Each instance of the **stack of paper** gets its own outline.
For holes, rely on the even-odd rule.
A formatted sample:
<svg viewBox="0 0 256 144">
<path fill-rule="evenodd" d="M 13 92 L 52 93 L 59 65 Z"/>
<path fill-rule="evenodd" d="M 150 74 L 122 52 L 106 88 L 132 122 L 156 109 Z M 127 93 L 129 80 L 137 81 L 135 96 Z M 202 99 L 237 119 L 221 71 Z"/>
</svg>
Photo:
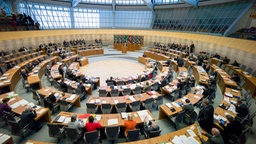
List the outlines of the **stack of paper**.
<svg viewBox="0 0 256 144">
<path fill-rule="evenodd" d="M 108 119 L 108 125 L 113 125 L 118 124 L 118 119 Z"/>
<path fill-rule="evenodd" d="M 171 103 L 166 103 L 166 105 L 168 108 L 172 108 L 172 107 Z"/>
<path fill-rule="evenodd" d="M 19 101 L 19 105 L 24 106 L 28 104 L 29 102 L 23 99 Z"/>
<path fill-rule="evenodd" d="M 62 123 L 65 121 L 66 117 L 64 116 L 60 116 L 58 120 L 56 121 Z"/>
<path fill-rule="evenodd" d="M 141 120 L 141 121 L 145 121 L 146 120 L 151 121 L 152 119 L 153 118 L 149 115 L 147 110 L 141 110 L 143 111 L 138 111 L 137 113 L 139 116 Z"/>
<path fill-rule="evenodd" d="M 172 106 L 173 105 L 178 108 L 179 107 L 181 106 L 175 102 L 172 102 Z"/>
<path fill-rule="evenodd" d="M 133 96 L 129 96 L 129 98 L 132 102 L 136 101 L 134 97 Z"/>
<path fill-rule="evenodd" d="M 128 115 L 126 112 L 121 112 L 121 116 L 123 119 L 127 119 Z"/>
<path fill-rule="evenodd" d="M 14 109 L 20 106 L 19 102 L 15 102 L 15 103 L 9 106 L 13 109 Z"/>
<path fill-rule="evenodd" d="M 114 100 L 115 105 L 116 104 L 120 102 L 118 100 Z"/>
</svg>

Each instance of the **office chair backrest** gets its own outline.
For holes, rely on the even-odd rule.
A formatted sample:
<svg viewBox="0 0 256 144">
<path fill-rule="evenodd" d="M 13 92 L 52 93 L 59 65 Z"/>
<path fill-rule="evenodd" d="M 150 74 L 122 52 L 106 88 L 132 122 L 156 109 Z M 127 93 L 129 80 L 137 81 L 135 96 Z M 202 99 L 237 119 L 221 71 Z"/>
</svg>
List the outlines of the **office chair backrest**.
<svg viewBox="0 0 256 144">
<path fill-rule="evenodd" d="M 106 127 L 105 129 L 105 133 L 108 140 L 114 140 L 118 139 L 119 134 L 120 130 L 120 127 L 118 126 L 113 126 L 111 127 Z"/>
<path fill-rule="evenodd" d="M 97 130 L 96 130 L 89 132 L 85 132 L 84 136 L 85 134 L 85 140 L 87 144 L 94 144 L 98 143 L 99 135 L 99 131 Z"/>
<path fill-rule="evenodd" d="M 164 104 L 163 103 L 163 96 L 161 95 L 156 98 L 157 104 L 158 105 Z"/>
<path fill-rule="evenodd" d="M 14 121 L 8 121 L 8 123 L 9 123 L 11 127 L 12 135 L 21 136 L 22 134 L 22 129 L 19 125 L 18 122 Z"/>
<path fill-rule="evenodd" d="M 131 107 L 132 111 L 139 111 L 140 109 L 140 101 L 135 101 L 131 103 L 132 109 Z"/>
<path fill-rule="evenodd" d="M 107 86 L 114 86 L 114 82 L 107 82 Z"/>
<path fill-rule="evenodd" d="M 60 129 L 58 125 L 57 124 L 47 123 L 49 136 L 51 137 L 55 137 L 59 135 L 60 133 Z"/>
<path fill-rule="evenodd" d="M 77 142 L 81 136 L 81 132 L 80 134 L 79 131 L 78 132 L 76 128 L 65 127 L 65 130 L 66 136 L 74 142 Z"/>
<path fill-rule="evenodd" d="M 102 104 L 101 107 L 102 113 L 105 114 L 110 114 L 112 109 L 112 108 L 111 104 Z"/>
<path fill-rule="evenodd" d="M 87 109 L 87 113 L 92 113 L 92 114 L 96 113 L 97 109 L 97 105 L 96 105 L 93 103 L 86 103 Z"/>
<path fill-rule="evenodd" d="M 126 110 L 127 106 L 125 102 L 121 103 L 117 103 L 116 105 L 116 108 L 118 113 L 125 112 L 126 112 Z"/>
<path fill-rule="evenodd" d="M 159 130 L 155 131 L 149 131 L 148 134 L 148 138 L 154 138 L 152 137 L 160 136 L 161 130 L 160 128 Z"/>
<path fill-rule="evenodd" d="M 126 88 L 124 89 L 123 90 L 123 95 L 130 95 L 131 93 L 131 89 L 130 88 Z"/>
<path fill-rule="evenodd" d="M 112 89 L 110 93 L 112 98 L 113 97 L 119 96 L 119 92 L 118 89 Z"/>
<path fill-rule="evenodd" d="M 99 89 L 99 96 L 102 97 L 106 97 L 107 95 L 107 91 L 104 89 Z"/>
<path fill-rule="evenodd" d="M 118 81 L 117 80 L 116 85 L 124 85 L 124 81 Z"/>
<path fill-rule="evenodd" d="M 139 135 L 140 137 L 140 129 L 137 129 L 133 130 L 129 130 L 127 136 L 128 141 L 132 141 L 139 140 L 140 139 Z"/>
<path fill-rule="evenodd" d="M 133 91 L 134 94 L 141 94 L 142 88 L 140 86 L 136 86 L 134 90 Z"/>
</svg>

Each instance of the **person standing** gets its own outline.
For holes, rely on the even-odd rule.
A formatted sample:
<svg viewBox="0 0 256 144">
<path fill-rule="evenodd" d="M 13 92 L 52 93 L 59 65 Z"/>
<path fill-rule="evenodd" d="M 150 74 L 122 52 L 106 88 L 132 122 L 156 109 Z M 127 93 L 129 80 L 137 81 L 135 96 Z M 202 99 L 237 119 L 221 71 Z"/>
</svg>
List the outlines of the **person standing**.
<svg viewBox="0 0 256 144">
<path fill-rule="evenodd" d="M 201 128 L 202 127 L 206 132 L 210 133 L 213 126 L 214 119 L 213 115 L 214 117 L 214 110 L 213 106 L 209 104 L 209 100 L 207 99 L 203 99 L 202 103 L 202 107 L 199 112 L 198 118 L 198 122 Z"/>
</svg>

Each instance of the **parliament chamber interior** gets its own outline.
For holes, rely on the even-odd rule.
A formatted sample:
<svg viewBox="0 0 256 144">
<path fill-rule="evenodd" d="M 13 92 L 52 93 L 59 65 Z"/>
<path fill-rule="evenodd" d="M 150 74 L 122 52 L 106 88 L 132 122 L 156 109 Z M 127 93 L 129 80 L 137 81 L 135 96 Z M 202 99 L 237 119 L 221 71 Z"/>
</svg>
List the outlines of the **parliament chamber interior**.
<svg viewBox="0 0 256 144">
<path fill-rule="evenodd" d="M 256 102 L 256 4 L 255 0 L 0 0 L 0 139 L 0 144 L 71 144 L 125 143 L 164 144 L 254 144 L 256 140 Z"/>
</svg>

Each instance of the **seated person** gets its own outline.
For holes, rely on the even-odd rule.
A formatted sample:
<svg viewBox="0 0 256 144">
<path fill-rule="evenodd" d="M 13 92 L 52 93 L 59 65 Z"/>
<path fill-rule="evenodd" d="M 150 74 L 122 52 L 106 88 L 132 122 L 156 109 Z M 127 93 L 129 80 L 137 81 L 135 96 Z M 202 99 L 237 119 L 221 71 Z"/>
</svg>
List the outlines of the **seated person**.
<svg viewBox="0 0 256 144">
<path fill-rule="evenodd" d="M 234 119 L 234 117 L 230 115 L 226 115 L 227 123 L 227 125 L 223 127 L 224 129 L 224 130 L 221 134 L 223 138 L 225 143 L 228 143 L 228 139 L 229 140 L 231 135 L 234 135 L 238 137 L 242 134 L 242 125 L 239 121 Z M 219 122 L 220 124 L 220 121 Z"/>
<path fill-rule="evenodd" d="M 68 127 L 71 128 L 75 128 L 79 134 L 80 133 L 83 132 L 84 126 L 84 125 L 83 121 L 79 120 L 77 122 L 77 116 L 78 115 L 74 114 L 71 116 L 71 120 L 68 124 Z"/>
<path fill-rule="evenodd" d="M 249 113 L 248 108 L 241 100 L 238 100 L 236 104 L 236 108 L 237 116 L 238 117 L 242 119 L 246 117 L 248 114 Z"/>
<path fill-rule="evenodd" d="M 216 59 L 220 59 L 220 56 L 217 52 L 213 57 L 218 58 Z"/>
<path fill-rule="evenodd" d="M 240 83 L 240 78 L 238 74 L 237 73 L 233 73 L 235 74 L 230 78 L 237 83 Z"/>
<path fill-rule="evenodd" d="M 231 65 L 238 67 L 241 65 L 235 60 Z"/>
<path fill-rule="evenodd" d="M 124 120 L 125 134 L 127 136 L 129 130 L 135 130 L 136 128 L 137 123 L 134 119 L 133 121 L 133 116 L 130 112 L 130 114 L 128 114 L 128 120 Z"/>
<path fill-rule="evenodd" d="M 168 83 L 167 79 L 163 76 L 162 75 L 161 86 L 162 87 L 163 87 L 168 84 Z"/>
<path fill-rule="evenodd" d="M 153 121 L 151 121 L 147 124 L 144 125 L 144 130 L 147 135 L 148 135 L 148 133 L 160 130 L 160 129 L 156 122 L 152 120 Z"/>
<path fill-rule="evenodd" d="M 2 50 L 0 53 L 0 56 L 4 56 L 8 54 Z"/>
<path fill-rule="evenodd" d="M 214 86 L 212 86 L 209 84 L 210 85 L 206 85 L 202 94 L 204 97 L 210 96 L 215 90 L 213 87 Z"/>
<path fill-rule="evenodd" d="M 179 67 L 183 67 L 184 63 L 184 62 L 181 56 L 180 55 L 177 59 L 178 68 Z"/>
<path fill-rule="evenodd" d="M 146 82 L 146 84 L 143 89 L 144 92 L 151 91 L 151 85 L 150 87 L 149 82 Z"/>
<path fill-rule="evenodd" d="M 142 75 L 140 79 L 140 82 L 142 82 L 146 81 L 146 79 L 144 75 Z"/>
<path fill-rule="evenodd" d="M 201 66 L 203 62 L 204 59 L 202 55 L 199 55 L 197 59 L 198 61 L 198 65 L 200 65 Z"/>
<path fill-rule="evenodd" d="M 71 80 L 75 80 L 76 76 L 73 74 L 71 69 L 68 69 L 66 73 L 67 78 L 69 78 Z"/>
<path fill-rule="evenodd" d="M 1 117 L 5 114 L 2 112 L 6 111 L 4 112 L 10 112 L 12 108 L 8 105 L 8 101 L 11 99 L 8 98 L 3 98 L 2 101 L 2 103 L 0 103 L 0 113 Z"/>
<path fill-rule="evenodd" d="M 93 116 L 89 116 L 88 121 L 85 126 L 86 127 L 86 131 L 88 132 L 101 129 L 102 127 L 100 123 L 98 122 L 94 122 L 94 117 Z"/>
<path fill-rule="evenodd" d="M 64 65 L 60 65 L 58 69 L 59 72 L 63 77 L 64 71 L 63 69 Z"/>
<path fill-rule="evenodd" d="M 182 89 L 183 87 L 183 85 L 184 87 L 186 83 L 185 83 L 184 79 L 178 79 L 178 81 L 177 88 Z"/>
<path fill-rule="evenodd" d="M 21 75 L 26 81 L 27 79 L 27 78 L 29 75 L 25 69 L 22 69 L 21 71 Z"/>
<path fill-rule="evenodd" d="M 22 112 L 20 121 L 19 122 L 20 127 L 24 128 L 25 126 L 29 125 L 29 128 L 32 130 L 39 130 L 39 125 L 37 124 L 36 123 L 34 119 L 35 117 L 36 119 L 37 115 L 36 110 L 31 107 L 28 107 L 25 109 L 26 110 Z"/>
<path fill-rule="evenodd" d="M 57 102 L 57 98 L 56 98 L 54 93 L 50 93 L 50 95 L 48 97 L 52 103 L 56 103 Z"/>
<path fill-rule="evenodd" d="M 67 92 L 68 87 L 66 83 L 65 84 L 64 79 L 61 79 L 60 86 L 60 87 L 63 92 Z"/>
<path fill-rule="evenodd" d="M 114 85 L 116 85 L 116 81 L 112 79 L 114 78 L 111 76 L 110 79 L 108 79 L 107 78 L 106 83 L 113 82 Z"/>
<path fill-rule="evenodd" d="M 211 75 L 214 79 L 216 79 L 218 75 L 217 71 L 216 70 L 214 71 L 213 72 Z"/>
<path fill-rule="evenodd" d="M 187 99 L 186 98 L 185 103 L 184 102 L 182 108 L 185 113 L 192 113 L 194 111 L 194 107 L 192 103 L 191 103 L 189 99 Z"/>
<path fill-rule="evenodd" d="M 189 61 L 195 61 L 195 59 L 193 55 L 194 54 L 190 54 L 188 58 Z"/>
<path fill-rule="evenodd" d="M 220 136 L 220 131 L 216 128 L 212 128 L 211 130 L 211 134 L 208 134 L 208 133 L 204 131 L 200 132 L 202 133 L 198 132 L 199 138 L 200 136 L 200 141 L 204 144 L 224 144 L 224 141 L 221 135 Z M 202 138 L 202 134 L 208 137 L 208 140 L 206 141 Z"/>
<path fill-rule="evenodd" d="M 228 64 L 229 63 L 229 59 L 225 56 L 223 60 L 222 64 Z"/>
<path fill-rule="evenodd" d="M 47 65 L 45 69 L 45 71 L 46 75 L 50 75 L 51 71 L 51 69 L 50 65 Z"/>
<path fill-rule="evenodd" d="M 87 93 L 84 85 L 82 81 L 81 80 L 77 87 L 77 89 L 79 89 L 82 93 L 84 97 Z"/>
</svg>

